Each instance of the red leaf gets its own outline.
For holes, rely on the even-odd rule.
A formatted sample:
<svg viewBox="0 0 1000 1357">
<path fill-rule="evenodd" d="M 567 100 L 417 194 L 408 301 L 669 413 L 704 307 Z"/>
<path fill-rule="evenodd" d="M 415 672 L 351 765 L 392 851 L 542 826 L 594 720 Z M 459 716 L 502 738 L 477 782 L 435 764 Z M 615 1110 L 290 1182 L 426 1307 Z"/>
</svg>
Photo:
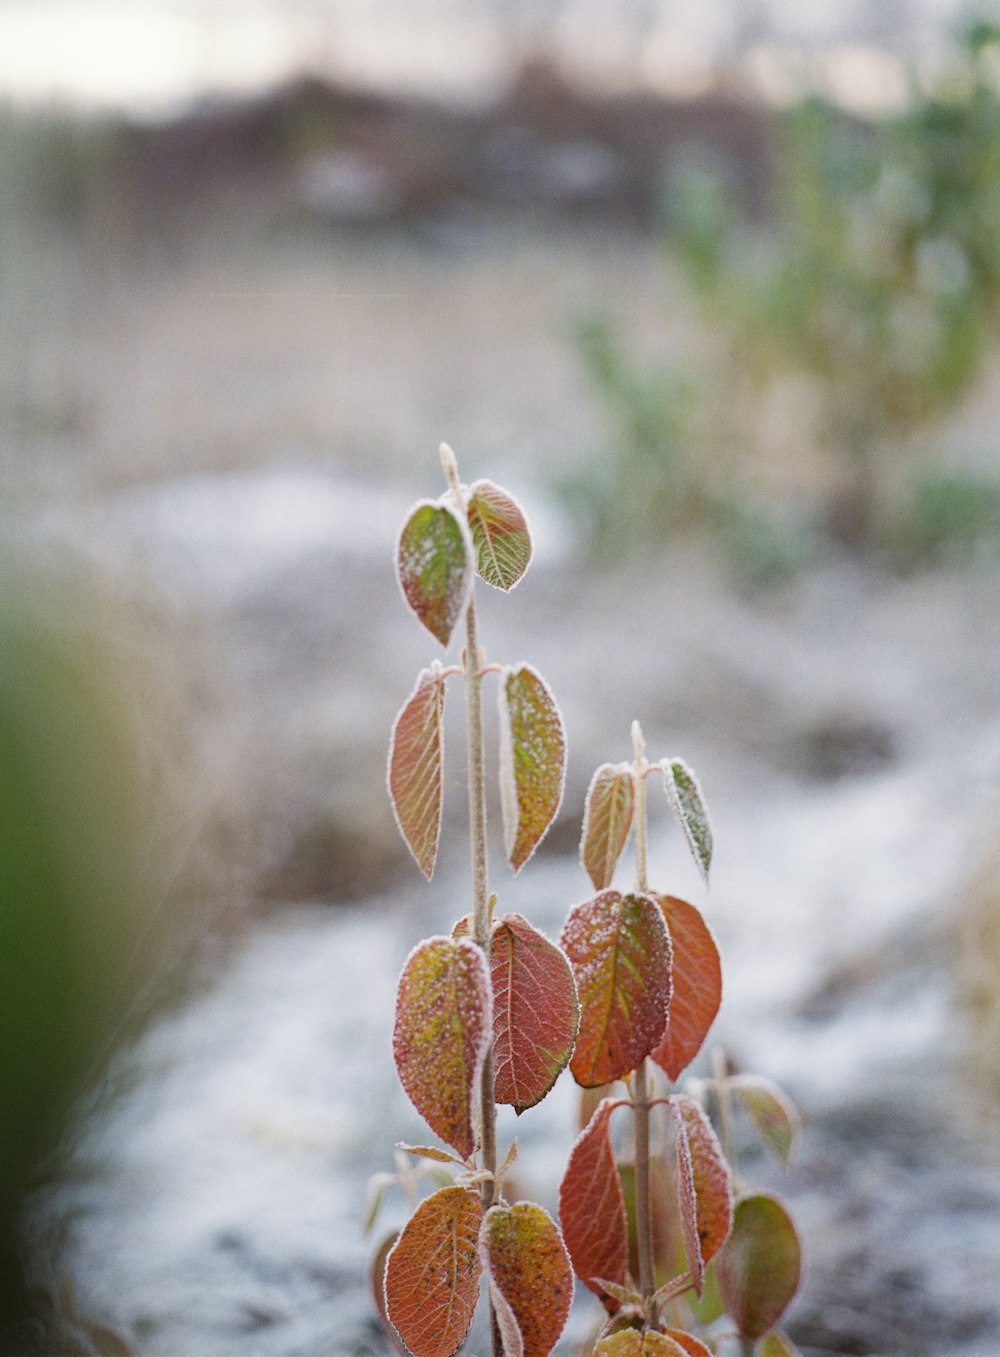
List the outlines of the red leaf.
<svg viewBox="0 0 1000 1357">
<path fill-rule="evenodd" d="M 673 1095 L 668 1101 L 674 1118 L 677 1135 L 678 1194 L 682 1229 L 688 1263 L 696 1293 L 701 1296 L 704 1281 L 704 1268 L 726 1241 L 732 1222 L 732 1195 L 731 1174 L 716 1136 L 702 1108 L 691 1099 L 681 1095 Z"/>
<path fill-rule="evenodd" d="M 570 1067 L 576 1081 L 586 1087 L 610 1082 L 632 1071 L 660 1043 L 666 1023 L 671 992 L 671 948 L 663 914 L 654 898 L 644 894 L 624 895 L 610 889 L 572 909 L 559 939 L 573 968 L 581 1010 L 580 1029 Z"/>
<path fill-rule="evenodd" d="M 423 500 L 415 505 L 402 528 L 397 549 L 397 571 L 404 597 L 418 619 L 444 646 L 448 644 L 455 626 L 463 614 L 470 597 L 473 583 L 472 546 L 467 526 L 448 503 Z"/>
<path fill-rule="evenodd" d="M 407 958 L 399 983 L 393 1041 L 394 1055 L 401 1082 L 412 1102 L 436 1134 L 466 1158 L 475 1151 L 474 1100 L 491 1034 L 492 1018 L 489 978 L 482 950 L 471 941 L 436 937 L 421 942 Z"/>
<path fill-rule="evenodd" d="M 689 1357 L 714 1357 L 711 1352 L 700 1339 L 690 1333 L 672 1328 L 663 1329 L 664 1334 L 672 1339 L 684 1352 Z"/>
<path fill-rule="evenodd" d="M 512 870 L 516 873 L 532 854 L 558 811 L 562 796 L 566 757 L 565 738 L 561 718 L 554 698 L 542 677 L 527 664 L 503 672 L 500 700 L 501 741 L 500 752 L 500 788 L 505 847 Z"/>
<path fill-rule="evenodd" d="M 697 1054 L 718 1012 L 722 995 L 721 961 L 714 939 L 700 912 L 695 906 L 671 896 L 659 896 L 659 901 L 663 910 L 672 944 L 673 966 L 673 990 L 667 1027 L 662 1041 L 651 1057 L 675 1081 Z"/>
<path fill-rule="evenodd" d="M 603 1278 L 620 1285 L 625 1283 L 628 1261 L 628 1240 L 623 1192 L 617 1169 L 609 1124 L 610 1114 L 621 1102 L 608 1099 L 603 1101 L 573 1147 L 560 1188 L 559 1209 L 564 1238 L 577 1276 L 603 1300 L 610 1313 L 615 1313 L 618 1304 L 592 1279 Z"/>
<path fill-rule="evenodd" d="M 794 1105 L 777 1085 L 762 1076 L 742 1075 L 730 1080 L 730 1085 L 738 1094 L 755 1129 L 763 1142 L 786 1166 L 790 1163 L 799 1126 L 798 1112 Z"/>
<path fill-rule="evenodd" d="M 424 669 L 419 676 L 415 688 L 399 713 L 393 727 L 389 750 L 388 783 L 391 801 L 398 827 L 418 866 L 428 880 L 432 877 L 439 844 L 443 799 L 443 722 L 444 682 L 438 669 Z"/>
<path fill-rule="evenodd" d="M 388 1256 L 385 1278 L 386 1309 L 397 1332 L 414 1357 L 451 1357 L 460 1347 L 470 1327 L 478 1299 L 482 1267 L 477 1243 L 484 1213 L 478 1193 L 462 1187 L 447 1187 L 437 1192 L 420 1204 Z"/>
<path fill-rule="evenodd" d="M 601 1339 L 594 1348 L 593 1357 L 686 1357 L 685 1349 L 668 1334 L 629 1328 Z"/>
<path fill-rule="evenodd" d="M 573 1277 L 568 1255 L 556 1225 L 542 1208 L 530 1202 L 520 1202 L 512 1206 L 495 1206 L 486 1213 L 481 1236 L 482 1261 L 486 1270 L 504 1344 L 505 1357 L 547 1357 L 565 1327 L 573 1292 Z"/>
<path fill-rule="evenodd" d="M 801 1250 L 795 1226 L 784 1205 L 770 1194 L 756 1193 L 742 1197 L 735 1206 L 732 1232 L 718 1261 L 718 1280 L 726 1311 L 734 1321 L 741 1335 L 755 1341 L 776 1326 L 796 1293 L 801 1276 Z"/>
<path fill-rule="evenodd" d="M 468 521 L 477 558 L 477 573 L 489 584 L 506 592 L 515 586 L 525 573 L 531 557 L 531 541 L 527 523 L 522 510 L 513 497 L 488 480 L 479 480 L 472 486 L 467 507 Z"/>
<path fill-rule="evenodd" d="M 631 828 L 634 808 L 634 781 L 629 764 L 603 764 L 595 773 L 587 793 L 580 852 L 582 863 L 596 890 L 601 891 L 610 886 L 617 863 L 626 845 Z"/>
<path fill-rule="evenodd" d="M 493 990 L 495 1086 L 497 1102 L 513 1105 L 519 1114 L 545 1097 L 570 1058 L 579 1023 L 579 1009 L 571 967 L 563 952 L 518 914 L 508 914 L 496 923 L 491 934 L 491 973 Z"/>
</svg>

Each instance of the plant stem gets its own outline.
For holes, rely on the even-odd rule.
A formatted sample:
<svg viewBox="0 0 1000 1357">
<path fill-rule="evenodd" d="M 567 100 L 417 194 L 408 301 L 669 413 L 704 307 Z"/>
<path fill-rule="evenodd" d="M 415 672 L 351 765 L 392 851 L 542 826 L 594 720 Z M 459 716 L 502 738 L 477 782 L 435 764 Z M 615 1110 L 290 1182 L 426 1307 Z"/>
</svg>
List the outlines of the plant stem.
<svg viewBox="0 0 1000 1357">
<path fill-rule="evenodd" d="M 753 1357 L 754 1353 L 754 1344 L 753 1340 L 741 1336 L 740 1341 L 740 1357 Z"/>
<path fill-rule="evenodd" d="M 648 1301 L 656 1289 L 654 1272 L 652 1218 L 650 1195 L 650 1118 L 648 1062 L 644 1058 L 634 1075 L 632 1090 L 632 1105 L 634 1126 L 636 1238 L 639 1270 L 638 1285 L 643 1298 Z M 647 864 L 647 810 L 645 784 L 646 767 L 645 746 L 641 728 L 636 720 L 632 727 L 634 762 L 636 845 L 636 892 L 648 891 Z M 651 1324 L 656 1325 L 657 1315 L 651 1311 L 648 1317 Z"/>
</svg>

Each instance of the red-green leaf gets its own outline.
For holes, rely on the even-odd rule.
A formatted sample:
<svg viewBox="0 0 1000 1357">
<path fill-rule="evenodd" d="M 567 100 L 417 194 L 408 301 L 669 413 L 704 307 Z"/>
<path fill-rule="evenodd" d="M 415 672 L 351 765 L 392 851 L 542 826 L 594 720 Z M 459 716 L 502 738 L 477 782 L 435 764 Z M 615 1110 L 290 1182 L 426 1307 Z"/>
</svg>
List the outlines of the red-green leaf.
<svg viewBox="0 0 1000 1357">
<path fill-rule="evenodd" d="M 718 1012 L 722 995 L 721 961 L 714 939 L 700 912 L 695 906 L 671 896 L 659 896 L 659 901 L 663 910 L 672 944 L 673 966 L 673 990 L 667 1027 L 662 1041 L 651 1057 L 675 1081 L 697 1054 Z"/>
<path fill-rule="evenodd" d="M 431 1129 L 465 1158 L 472 1154 L 476 1146 L 473 1111 L 482 1068 L 491 1033 L 492 1020 L 489 976 L 481 949 L 470 941 L 436 937 L 421 942 L 407 958 L 399 983 L 393 1041 L 394 1055 L 402 1086 Z"/>
<path fill-rule="evenodd" d="M 634 781 L 629 764 L 603 764 L 595 773 L 587 793 L 580 852 L 582 863 L 597 891 L 603 890 L 610 886 L 617 863 L 626 845 L 632 825 L 634 805 Z"/>
<path fill-rule="evenodd" d="M 423 669 L 412 693 L 400 711 L 393 726 L 389 752 L 388 783 L 391 801 L 398 827 L 418 866 L 428 880 L 432 877 L 439 844 L 443 798 L 443 726 L 444 681 L 438 668 Z"/>
<path fill-rule="evenodd" d="M 665 1333 L 660 1333 L 650 1330 L 645 1332 L 632 1328 L 628 1328 L 601 1339 L 594 1348 L 593 1357 L 686 1357 L 685 1350 L 674 1338 Z"/>
<path fill-rule="evenodd" d="M 444 645 L 448 644 L 455 626 L 463 614 L 469 599 L 473 581 L 472 546 L 467 527 L 448 503 L 423 500 L 412 509 L 401 531 L 397 551 L 398 576 L 405 599 L 421 623 Z"/>
<path fill-rule="evenodd" d="M 462 1187 L 443 1188 L 421 1203 L 389 1254 L 385 1277 L 386 1308 L 397 1333 L 414 1357 L 451 1357 L 461 1345 L 469 1329 L 477 1302 L 482 1268 L 478 1244 L 483 1215 L 479 1194 Z"/>
<path fill-rule="evenodd" d="M 659 1044 L 666 1024 L 671 992 L 671 945 L 661 909 L 653 897 L 643 894 L 623 895 L 611 889 L 572 909 L 561 935 L 561 944 L 573 967 L 581 1010 L 580 1029 L 570 1067 L 576 1081 L 586 1087 L 610 1082 L 632 1071 Z"/>
<path fill-rule="evenodd" d="M 593 1278 L 604 1278 L 619 1285 L 625 1284 L 628 1261 L 628 1240 L 623 1192 L 617 1169 L 609 1124 L 611 1112 L 622 1103 L 608 1099 L 602 1102 L 573 1147 L 560 1188 L 559 1211 L 563 1234 L 576 1275 L 602 1299 L 612 1314 L 618 1305 Z"/>
<path fill-rule="evenodd" d="M 497 1102 L 513 1105 L 519 1114 L 545 1097 L 570 1058 L 579 1023 L 579 1010 L 572 970 L 563 952 L 518 914 L 508 914 L 495 923 L 491 937 L 491 973 L 493 990 L 495 1087 Z"/>
<path fill-rule="evenodd" d="M 663 1331 L 665 1335 L 671 1338 L 684 1352 L 689 1357 L 712 1357 L 712 1353 L 701 1340 L 694 1335 L 684 1331 L 666 1327 Z"/>
<path fill-rule="evenodd" d="M 756 1357 L 801 1357 L 800 1351 L 785 1334 L 778 1332 L 773 1332 L 764 1337 L 756 1350 Z"/>
<path fill-rule="evenodd" d="M 485 1267 L 504 1344 L 505 1357 L 547 1357 L 565 1327 L 573 1292 L 573 1278 L 569 1257 L 556 1225 L 542 1208 L 530 1202 L 520 1202 L 512 1206 L 495 1206 L 486 1213 L 481 1236 L 482 1261 Z"/>
<path fill-rule="evenodd" d="M 731 1174 L 718 1141 L 705 1113 L 695 1101 L 682 1095 L 673 1095 L 669 1100 L 677 1134 L 678 1194 L 682 1229 L 689 1268 L 697 1296 L 702 1294 L 705 1267 L 723 1245 L 729 1233 L 733 1215 Z"/>
<path fill-rule="evenodd" d="M 707 884 L 711 861 L 713 843 L 711 827 L 707 809 L 698 780 L 693 771 L 681 759 L 666 759 L 661 764 L 668 801 L 675 817 L 683 830 L 698 868 Z"/>
<path fill-rule="evenodd" d="M 488 480 L 481 480 L 472 485 L 467 508 L 469 526 L 476 555 L 477 572 L 488 584 L 507 592 L 523 577 L 530 561 L 532 549 L 528 527 L 523 511 L 512 496 Z"/>
<path fill-rule="evenodd" d="M 756 1193 L 739 1198 L 735 1207 L 732 1232 L 718 1260 L 718 1280 L 727 1311 L 743 1337 L 755 1341 L 776 1326 L 796 1293 L 801 1275 L 801 1249 L 793 1221 L 782 1203 L 770 1194 Z"/>
<path fill-rule="evenodd" d="M 532 854 L 558 811 L 562 795 L 566 756 L 565 736 L 559 711 L 551 692 L 539 674 L 527 664 L 505 670 L 502 677 L 500 701 L 501 737 L 500 764 L 501 806 L 506 850 L 512 870 L 516 873 Z"/>
<path fill-rule="evenodd" d="M 757 1075 L 741 1075 L 730 1080 L 730 1086 L 737 1091 L 752 1123 L 763 1143 L 786 1165 L 790 1163 L 799 1126 L 798 1110 L 780 1088 L 770 1080 Z"/>
</svg>

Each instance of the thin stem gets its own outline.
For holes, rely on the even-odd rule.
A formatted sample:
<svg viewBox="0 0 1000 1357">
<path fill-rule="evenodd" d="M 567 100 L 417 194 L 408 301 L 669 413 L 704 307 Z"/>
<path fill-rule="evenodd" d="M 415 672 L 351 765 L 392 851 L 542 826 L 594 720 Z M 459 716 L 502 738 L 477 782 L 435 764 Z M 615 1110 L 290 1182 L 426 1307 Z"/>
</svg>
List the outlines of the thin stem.
<svg viewBox="0 0 1000 1357">
<path fill-rule="evenodd" d="M 652 1215 L 650 1197 L 650 1118 L 648 1061 L 643 1059 L 634 1076 L 632 1101 L 634 1125 L 636 1231 L 640 1292 L 647 1302 L 656 1290 L 654 1273 Z M 632 726 L 634 761 L 636 848 L 636 891 L 642 893 L 648 890 L 647 863 L 647 809 L 645 785 L 646 758 L 644 738 L 637 720 Z M 651 1307 L 649 1322 L 656 1325 L 655 1307 Z"/>
<path fill-rule="evenodd" d="M 645 755 L 645 742 L 639 721 L 634 721 L 632 725 L 632 737 L 634 754 L 635 834 L 636 891 L 645 893 L 648 889 L 647 848 L 648 837 L 646 785 L 645 778 L 648 765 Z"/>
<path fill-rule="evenodd" d="M 748 1338 L 740 1337 L 740 1357 L 754 1357 L 754 1341 Z"/>
</svg>

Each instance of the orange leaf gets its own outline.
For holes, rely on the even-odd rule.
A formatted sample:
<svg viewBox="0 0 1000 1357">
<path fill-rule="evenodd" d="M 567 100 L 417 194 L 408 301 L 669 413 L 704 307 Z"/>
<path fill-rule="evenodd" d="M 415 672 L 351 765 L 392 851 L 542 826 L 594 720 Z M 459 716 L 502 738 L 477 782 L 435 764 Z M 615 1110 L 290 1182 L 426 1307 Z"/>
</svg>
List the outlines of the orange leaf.
<svg viewBox="0 0 1000 1357">
<path fill-rule="evenodd" d="M 672 1328 L 663 1329 L 665 1335 L 669 1337 L 690 1357 L 712 1357 L 712 1353 L 699 1338 L 690 1333 Z"/>
<path fill-rule="evenodd" d="M 718 1281 L 725 1308 L 743 1337 L 752 1341 L 760 1338 L 778 1323 L 797 1291 L 801 1273 L 801 1249 L 793 1221 L 782 1203 L 770 1194 L 756 1193 L 742 1197 L 735 1206 L 732 1232 L 718 1260 Z"/>
<path fill-rule="evenodd" d="M 667 1027 L 662 1041 L 651 1057 L 675 1081 L 697 1054 L 718 1012 L 722 995 L 721 961 L 714 939 L 700 912 L 695 906 L 671 896 L 659 896 L 672 944 L 673 966 L 673 990 Z"/>
<path fill-rule="evenodd" d="M 603 764 L 595 773 L 587 793 L 580 850 L 581 860 L 596 890 L 601 891 L 610 885 L 618 861 L 626 845 L 631 828 L 634 808 L 634 782 L 629 764 Z"/>
<path fill-rule="evenodd" d="M 442 724 L 444 685 L 439 668 L 423 669 L 412 693 L 400 711 L 393 726 L 389 752 L 388 781 L 391 802 L 398 827 L 418 866 L 428 880 L 432 877 L 439 844 L 443 799 L 443 731 Z"/>
<path fill-rule="evenodd" d="M 495 1206 L 486 1213 L 481 1234 L 482 1260 L 488 1276 L 495 1309 L 504 1344 L 505 1357 L 547 1357 L 565 1327 L 573 1292 L 573 1275 L 567 1251 L 555 1223 L 541 1207 L 529 1202 L 520 1202 L 512 1206 Z"/>
<path fill-rule="evenodd" d="M 514 1105 L 518 1114 L 543 1099 L 570 1058 L 579 1023 L 579 1010 L 572 970 L 563 952 L 518 914 L 508 914 L 496 923 L 492 931 L 490 957 L 493 992 L 495 1085 L 497 1102 Z"/>
<path fill-rule="evenodd" d="M 473 1153 L 476 1144 L 473 1122 L 474 1099 L 491 1033 L 492 1019 L 489 977 L 481 949 L 469 940 L 435 937 L 418 944 L 406 961 L 398 986 L 393 1044 L 396 1066 L 405 1091 L 433 1131 L 466 1158 Z"/>
<path fill-rule="evenodd" d="M 385 1274 L 388 1255 L 399 1237 L 400 1230 L 392 1230 L 381 1242 L 373 1257 L 370 1270 L 371 1289 L 376 1309 L 383 1329 L 394 1351 L 406 1353 L 401 1346 L 388 1316 L 385 1293 Z"/>
<path fill-rule="evenodd" d="M 668 1334 L 629 1328 L 601 1339 L 594 1348 L 593 1357 L 686 1357 L 685 1349 Z"/>
<path fill-rule="evenodd" d="M 507 591 L 514 587 L 525 573 L 531 558 L 531 541 L 527 523 L 522 510 L 513 497 L 488 480 L 481 480 L 472 485 L 467 507 L 468 521 L 477 560 L 477 574 L 495 588 Z"/>
<path fill-rule="evenodd" d="M 389 1254 L 385 1276 L 386 1309 L 393 1326 L 414 1357 L 451 1357 L 460 1347 L 470 1327 L 478 1299 L 482 1267 L 478 1247 L 483 1212 L 479 1194 L 464 1187 L 447 1187 L 437 1192 L 420 1204 Z"/>
<path fill-rule="evenodd" d="M 527 664 L 505 670 L 502 677 L 500 703 L 501 738 L 500 757 L 500 788 L 505 847 L 512 870 L 516 873 L 532 854 L 558 811 L 562 796 L 566 757 L 565 736 L 558 708 L 548 686 L 538 673 Z"/>
<path fill-rule="evenodd" d="M 584 1087 L 610 1082 L 632 1071 L 658 1045 L 666 1025 L 671 992 L 671 953 L 669 937 L 662 913 L 654 898 L 644 894 L 623 895 L 611 889 L 572 909 L 559 939 L 574 971 L 581 1010 L 580 1030 L 571 1063 L 572 1076 Z"/>
<path fill-rule="evenodd" d="M 413 507 L 401 531 L 397 549 L 397 573 L 405 599 L 419 620 L 442 645 L 446 645 L 470 598 L 473 583 L 472 546 L 467 526 L 447 502 L 422 500 Z"/>
<path fill-rule="evenodd" d="M 770 1080 L 757 1075 L 742 1075 L 730 1080 L 731 1086 L 738 1094 L 755 1129 L 763 1142 L 786 1166 L 790 1163 L 799 1126 L 798 1110 L 780 1088 Z"/>
<path fill-rule="evenodd" d="M 704 1268 L 726 1241 L 732 1222 L 732 1195 L 731 1174 L 718 1141 L 706 1115 L 698 1103 L 683 1095 L 673 1095 L 668 1101 L 674 1119 L 677 1138 L 678 1195 L 685 1250 L 696 1293 L 701 1296 L 704 1280 Z"/>
<path fill-rule="evenodd" d="M 577 1276 L 602 1299 L 611 1314 L 617 1309 L 617 1304 L 594 1279 L 603 1278 L 620 1285 L 625 1283 L 628 1260 L 628 1241 L 624 1200 L 610 1133 L 610 1113 L 622 1102 L 608 1099 L 603 1101 L 573 1147 L 560 1188 L 559 1209 L 564 1238 Z"/>
</svg>

